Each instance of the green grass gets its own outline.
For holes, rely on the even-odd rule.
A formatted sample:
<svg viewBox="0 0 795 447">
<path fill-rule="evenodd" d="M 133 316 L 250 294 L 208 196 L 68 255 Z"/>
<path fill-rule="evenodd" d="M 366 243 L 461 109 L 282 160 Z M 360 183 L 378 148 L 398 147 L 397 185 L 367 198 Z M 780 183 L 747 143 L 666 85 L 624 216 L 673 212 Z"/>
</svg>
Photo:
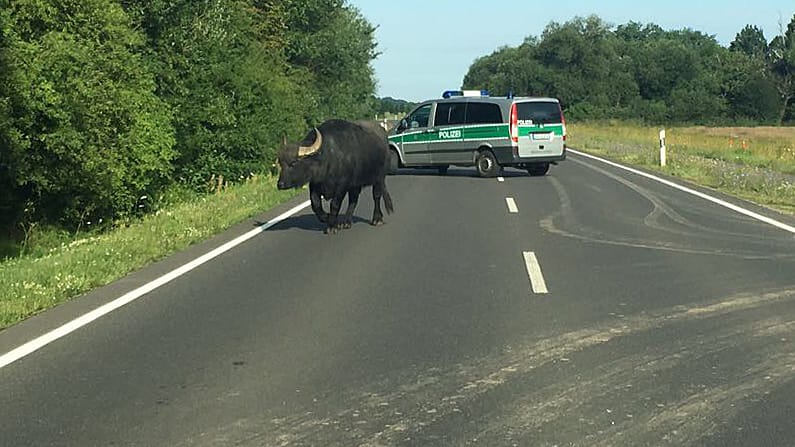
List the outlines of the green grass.
<svg viewBox="0 0 795 447">
<path fill-rule="evenodd" d="M 230 186 L 213 194 L 197 197 L 163 209 L 104 233 L 74 237 L 62 232 L 48 231 L 34 232 L 30 249 L 20 256 L 4 260 L 0 265 L 0 328 L 4 328 L 95 288 L 109 283 L 150 263 L 221 232 L 232 225 L 292 198 L 301 191 L 278 191 L 272 178 L 254 176 L 243 184 Z"/>
<path fill-rule="evenodd" d="M 795 214 L 795 128 L 789 127 L 776 128 L 770 127 L 742 128 L 738 127 L 713 128 L 699 127 L 675 127 L 666 129 L 667 167 L 659 167 L 659 128 L 618 122 L 572 124 L 568 125 L 569 143 L 572 147 L 620 161 L 669 174 L 790 214 Z"/>
</svg>

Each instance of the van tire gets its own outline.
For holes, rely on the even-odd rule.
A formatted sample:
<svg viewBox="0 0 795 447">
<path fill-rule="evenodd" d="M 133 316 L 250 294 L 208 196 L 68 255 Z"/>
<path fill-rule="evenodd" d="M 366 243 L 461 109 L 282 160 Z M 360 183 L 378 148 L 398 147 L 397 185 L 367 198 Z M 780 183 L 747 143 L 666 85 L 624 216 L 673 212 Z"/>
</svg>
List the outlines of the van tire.
<svg viewBox="0 0 795 447">
<path fill-rule="evenodd" d="M 478 173 L 481 177 L 493 177 L 497 176 L 501 168 L 494 154 L 489 150 L 483 150 L 477 155 L 475 162 L 475 166 Z"/>
<path fill-rule="evenodd" d="M 391 149 L 389 151 L 388 169 L 387 172 L 389 175 L 393 175 L 397 174 L 400 164 L 398 155 L 395 150 Z"/>
<path fill-rule="evenodd" d="M 527 166 L 527 171 L 530 176 L 544 176 L 549 171 L 550 163 L 535 163 Z"/>
</svg>

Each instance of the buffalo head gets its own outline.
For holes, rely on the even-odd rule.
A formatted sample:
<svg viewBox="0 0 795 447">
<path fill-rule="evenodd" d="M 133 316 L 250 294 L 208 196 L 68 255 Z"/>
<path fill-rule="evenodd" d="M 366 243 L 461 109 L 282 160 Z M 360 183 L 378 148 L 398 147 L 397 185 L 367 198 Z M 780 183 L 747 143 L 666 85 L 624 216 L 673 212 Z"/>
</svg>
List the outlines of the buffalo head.
<svg viewBox="0 0 795 447">
<path fill-rule="evenodd" d="M 322 135 L 316 127 L 313 131 L 315 136 L 313 142 L 306 147 L 300 144 L 292 143 L 288 144 L 285 138 L 283 147 L 278 155 L 278 159 L 280 166 L 280 173 L 277 185 L 278 189 L 282 189 L 299 188 L 311 180 L 314 168 L 317 163 L 316 157 L 320 150 L 323 140 Z"/>
</svg>

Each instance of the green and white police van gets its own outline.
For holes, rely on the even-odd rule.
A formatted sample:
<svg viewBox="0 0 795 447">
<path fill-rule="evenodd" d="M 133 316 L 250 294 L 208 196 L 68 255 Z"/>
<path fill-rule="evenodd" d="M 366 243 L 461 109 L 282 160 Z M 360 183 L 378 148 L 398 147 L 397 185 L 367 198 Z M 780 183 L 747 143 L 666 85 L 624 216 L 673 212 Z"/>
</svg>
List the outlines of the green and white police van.
<svg viewBox="0 0 795 447">
<path fill-rule="evenodd" d="M 559 101 L 554 98 L 528 97 L 490 97 L 486 91 L 446 91 L 442 98 L 422 102 L 395 127 L 389 131 L 388 138 L 390 149 L 390 172 L 395 173 L 401 167 L 432 167 L 445 174 L 450 165 L 473 166 L 482 177 L 495 177 L 503 167 L 513 167 L 526 170 L 532 176 L 543 176 L 548 172 L 550 164 L 566 159 L 566 131 L 565 122 Z"/>
</svg>

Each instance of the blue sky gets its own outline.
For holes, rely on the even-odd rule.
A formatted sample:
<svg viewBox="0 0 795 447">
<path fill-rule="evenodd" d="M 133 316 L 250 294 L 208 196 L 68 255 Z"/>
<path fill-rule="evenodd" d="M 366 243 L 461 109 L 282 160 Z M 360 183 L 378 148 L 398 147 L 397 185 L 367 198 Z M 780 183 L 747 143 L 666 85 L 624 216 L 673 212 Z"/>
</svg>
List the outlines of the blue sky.
<svg viewBox="0 0 795 447">
<path fill-rule="evenodd" d="M 519 45 L 527 35 L 539 36 L 550 21 L 564 22 L 574 17 L 595 14 L 614 26 L 628 22 L 655 23 L 666 29 L 691 28 L 713 36 L 726 47 L 746 24 L 760 26 L 769 40 L 779 32 L 779 21 L 786 27 L 795 12 L 795 0 L 758 0 L 753 2 L 737 0 L 706 1 L 690 0 L 668 0 L 664 2 L 649 2 L 621 0 L 600 2 L 580 0 L 538 2 L 530 0 L 483 0 L 473 1 L 435 0 L 348 0 L 348 4 L 355 6 L 370 23 L 378 27 L 376 34 L 380 55 L 373 64 L 378 84 L 377 95 L 417 101 L 439 96 L 445 90 L 459 87 L 471 63 L 478 57 L 490 54 L 499 47 Z"/>
</svg>

